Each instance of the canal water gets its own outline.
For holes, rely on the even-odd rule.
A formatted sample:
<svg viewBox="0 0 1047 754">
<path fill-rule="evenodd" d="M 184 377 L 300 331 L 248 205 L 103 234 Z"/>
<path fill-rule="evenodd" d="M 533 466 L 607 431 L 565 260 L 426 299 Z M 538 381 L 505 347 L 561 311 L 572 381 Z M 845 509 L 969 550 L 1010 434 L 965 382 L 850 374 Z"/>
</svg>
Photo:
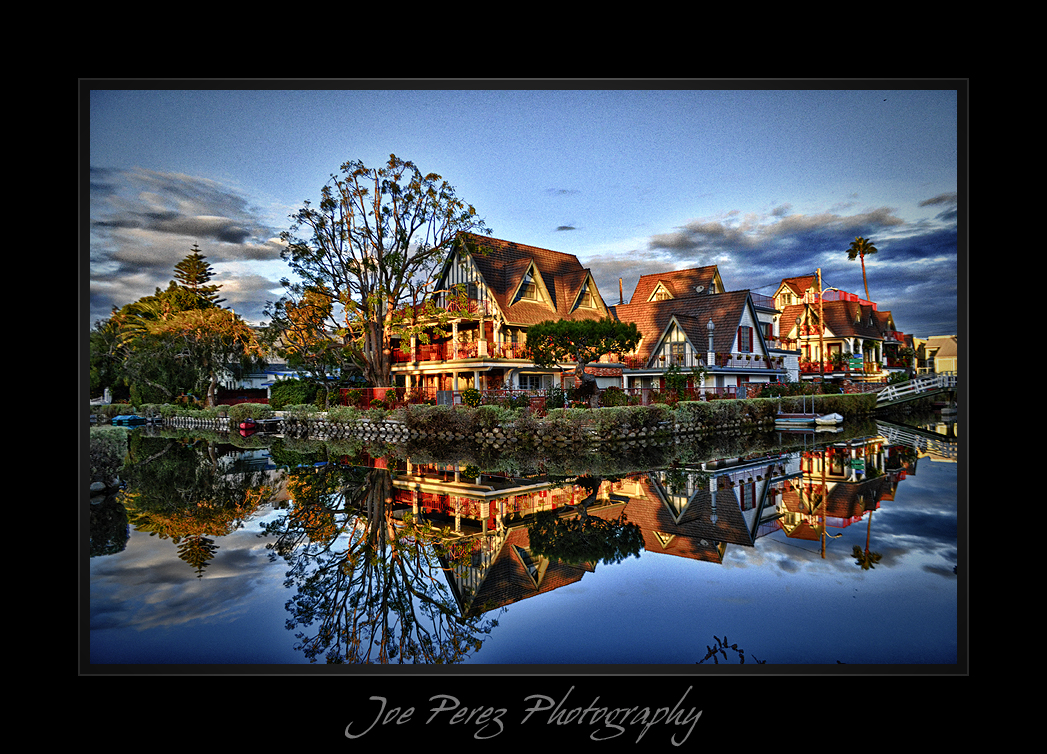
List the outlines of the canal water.
<svg viewBox="0 0 1047 754">
<path fill-rule="evenodd" d="M 88 655 L 92 668 L 140 666 L 266 666 L 362 662 L 486 666 L 712 666 L 904 665 L 951 673 L 963 661 L 965 568 L 958 537 L 958 443 L 955 425 L 931 416 L 905 426 L 882 421 L 818 434 L 768 432 L 716 440 L 605 448 L 591 454 L 555 448 L 531 456 L 463 447 L 451 449 L 297 440 L 260 433 L 247 437 L 145 428 L 133 430 L 122 493 L 90 502 Z"/>
</svg>

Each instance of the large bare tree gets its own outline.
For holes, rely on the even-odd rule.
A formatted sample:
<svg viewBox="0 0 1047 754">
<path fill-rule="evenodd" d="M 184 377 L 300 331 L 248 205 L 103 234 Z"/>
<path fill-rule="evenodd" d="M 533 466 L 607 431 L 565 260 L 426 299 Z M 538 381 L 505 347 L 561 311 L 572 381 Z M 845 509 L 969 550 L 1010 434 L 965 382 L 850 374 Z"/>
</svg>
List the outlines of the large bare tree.
<svg viewBox="0 0 1047 754">
<path fill-rule="evenodd" d="M 321 292 L 331 299 L 331 330 L 339 342 L 343 363 L 356 366 L 373 386 L 391 386 L 392 339 L 404 335 L 415 321 L 414 309 L 432 293 L 439 271 L 459 231 L 490 233 L 474 208 L 458 197 L 454 189 L 436 173 L 423 174 L 414 163 L 391 156 L 382 168 L 369 168 L 359 161 L 346 162 L 321 191 L 321 202 L 315 207 L 308 202 L 292 216 L 293 226 L 281 236 L 287 245 L 282 256 L 298 279 L 295 283 L 283 281 L 291 299 L 302 299 L 306 291 Z M 278 313 L 284 308 L 279 302 L 273 309 Z"/>
</svg>

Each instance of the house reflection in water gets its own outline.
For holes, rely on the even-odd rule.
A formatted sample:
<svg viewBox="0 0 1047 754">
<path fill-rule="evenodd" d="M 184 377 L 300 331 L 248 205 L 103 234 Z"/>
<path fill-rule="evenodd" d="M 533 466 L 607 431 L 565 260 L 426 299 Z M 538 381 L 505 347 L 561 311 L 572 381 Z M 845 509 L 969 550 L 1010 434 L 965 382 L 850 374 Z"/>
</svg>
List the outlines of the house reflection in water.
<svg viewBox="0 0 1047 754">
<path fill-rule="evenodd" d="M 447 573 L 464 616 L 473 616 L 574 583 L 596 568 L 596 562 L 571 565 L 531 553 L 527 524 L 538 511 L 557 510 L 564 516 L 579 516 L 578 504 L 587 501 L 587 515 L 616 520 L 623 512 L 628 522 L 642 528 L 644 551 L 721 564 L 729 546 L 755 547 L 758 539 L 778 531 L 790 538 L 821 542 L 823 557 L 827 540 L 839 536 L 838 530 L 857 522 L 891 496 L 905 470 L 879 436 L 851 440 L 810 451 L 721 460 L 693 466 L 670 467 L 599 482 L 599 487 L 584 486 L 585 479 L 552 479 L 545 475 L 521 476 L 482 473 L 474 467 L 411 465 L 394 476 L 395 506 L 446 527 L 472 551 L 469 564 Z"/>
</svg>

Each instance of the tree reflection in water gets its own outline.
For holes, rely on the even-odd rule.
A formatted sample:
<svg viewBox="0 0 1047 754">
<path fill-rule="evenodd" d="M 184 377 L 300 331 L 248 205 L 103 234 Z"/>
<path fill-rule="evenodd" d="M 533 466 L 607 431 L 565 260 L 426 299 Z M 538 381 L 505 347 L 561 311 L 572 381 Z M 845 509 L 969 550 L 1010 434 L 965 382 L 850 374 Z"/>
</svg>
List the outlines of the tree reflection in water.
<svg viewBox="0 0 1047 754">
<path fill-rule="evenodd" d="M 219 550 L 214 538 L 226 536 L 243 526 L 243 522 L 272 500 L 273 490 L 264 474 L 256 470 L 233 468 L 217 443 L 203 438 L 155 437 L 135 433 L 132 437 L 123 473 L 127 485 L 117 498 L 126 511 L 127 521 L 136 530 L 170 540 L 176 545 L 179 558 L 193 567 L 199 578 Z"/>
<path fill-rule="evenodd" d="M 638 557 L 644 545 L 643 533 L 640 527 L 629 522 L 623 508 L 617 517 L 605 518 L 589 515 L 588 507 L 596 498 L 601 485 L 602 478 L 584 475 L 573 480 L 574 484 L 586 490 L 589 494 L 572 508 L 579 515 L 566 517 L 556 510 L 538 511 L 528 524 L 528 534 L 531 551 L 537 555 L 569 564 L 594 563 L 618 563 L 630 556 Z"/>
<path fill-rule="evenodd" d="M 287 483 L 292 505 L 285 515 L 265 526 L 263 535 L 274 538 L 268 547 L 290 565 L 285 585 L 297 590 L 287 604 L 289 630 L 296 630 L 297 646 L 312 663 L 322 657 L 329 663 L 457 663 L 478 650 L 497 623 L 494 619 L 463 618 L 443 572 L 454 565 L 455 554 L 447 532 L 407 514 L 400 521 L 392 515 L 393 482 L 388 469 L 329 465 L 291 470 Z"/>
</svg>

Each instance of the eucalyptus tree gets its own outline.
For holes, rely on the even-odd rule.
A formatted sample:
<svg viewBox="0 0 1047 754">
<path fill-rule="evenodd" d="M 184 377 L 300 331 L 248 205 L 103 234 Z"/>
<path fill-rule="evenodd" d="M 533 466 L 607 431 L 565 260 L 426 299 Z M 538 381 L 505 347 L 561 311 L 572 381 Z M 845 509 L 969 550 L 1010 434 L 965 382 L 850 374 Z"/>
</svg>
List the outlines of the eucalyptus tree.
<svg viewBox="0 0 1047 754">
<path fill-rule="evenodd" d="M 391 156 L 383 167 L 371 169 L 358 160 L 346 162 L 322 189 L 318 206 L 307 201 L 292 217 L 292 228 L 281 235 L 285 245 L 283 257 L 298 280 L 282 280 L 289 296 L 272 307 L 276 313 L 287 306 L 286 300 L 301 301 L 308 290 L 328 296 L 331 304 L 330 331 L 339 339 L 343 362 L 356 366 L 373 386 L 391 386 L 394 338 L 403 337 L 416 322 L 409 312 L 432 295 L 440 270 L 460 231 L 490 233 L 474 208 L 459 197 L 454 188 L 435 173 L 423 174 L 414 163 Z"/>
</svg>

